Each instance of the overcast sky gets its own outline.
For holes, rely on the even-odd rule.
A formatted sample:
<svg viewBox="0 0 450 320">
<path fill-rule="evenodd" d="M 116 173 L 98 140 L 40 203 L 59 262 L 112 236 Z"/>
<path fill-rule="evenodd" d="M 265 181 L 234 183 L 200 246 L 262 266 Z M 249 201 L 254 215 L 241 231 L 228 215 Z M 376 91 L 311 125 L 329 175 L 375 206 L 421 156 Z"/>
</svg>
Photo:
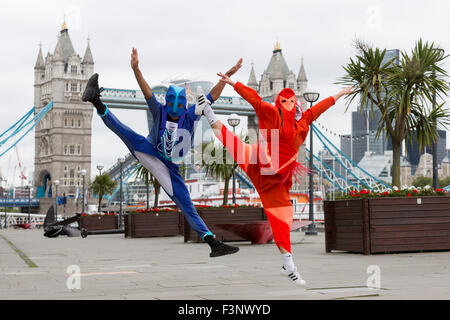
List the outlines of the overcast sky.
<svg viewBox="0 0 450 320">
<path fill-rule="evenodd" d="M 131 47 L 138 47 L 142 71 L 152 86 L 169 78 L 183 75 L 200 80 L 218 81 L 215 73 L 224 71 L 240 57 L 244 58 L 244 67 L 234 78 L 246 84 L 253 61 L 258 79 L 269 63 L 275 43 L 278 38 L 289 68 L 297 74 L 303 56 L 310 87 L 319 91 L 324 98 L 338 91 L 339 87 L 333 84 L 343 73 L 342 67 L 354 53 L 351 40 L 359 37 L 380 48 L 410 50 L 419 38 L 437 43 L 450 53 L 449 21 L 450 1 L 317 1 L 267 1 L 219 0 L 167 1 L 44 1 L 17 1 L 2 0 L 0 14 L 1 73 L 0 82 L 1 133 L 15 122 L 33 106 L 34 66 L 41 40 L 44 57 L 49 51 L 53 53 L 61 25 L 66 14 L 71 39 L 77 52 L 83 56 L 89 35 L 96 70 L 104 87 L 138 89 L 129 65 Z M 92 159 L 93 171 L 99 161 L 109 168 L 119 156 L 127 152 L 125 147 L 94 114 L 92 145 Z M 340 135 L 351 131 L 350 112 L 345 112 L 345 102 L 339 101 L 337 105 L 321 117 L 319 121 Z M 141 133 L 147 133 L 144 113 L 137 111 L 115 111 L 118 117 Z M 20 157 L 28 172 L 33 171 L 34 155 L 34 134 L 30 135 L 19 144 Z M 17 161 L 13 151 L 0 159 L 0 168 L 11 180 Z M 227 88 L 223 95 L 235 95 L 234 91 Z"/>
</svg>

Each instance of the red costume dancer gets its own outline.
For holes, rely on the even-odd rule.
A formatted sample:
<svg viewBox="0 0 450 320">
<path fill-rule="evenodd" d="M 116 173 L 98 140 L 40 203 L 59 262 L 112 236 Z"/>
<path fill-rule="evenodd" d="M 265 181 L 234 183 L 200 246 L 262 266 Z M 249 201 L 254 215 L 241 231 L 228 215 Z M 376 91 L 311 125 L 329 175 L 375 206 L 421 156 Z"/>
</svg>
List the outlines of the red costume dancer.
<svg viewBox="0 0 450 320">
<path fill-rule="evenodd" d="M 236 92 L 253 106 L 258 117 L 261 131 L 261 136 L 265 139 L 255 144 L 248 144 L 244 142 L 227 129 L 221 122 L 217 121 L 209 105 L 205 108 L 204 113 L 219 139 L 253 183 L 260 197 L 273 232 L 275 242 L 283 256 L 283 264 L 282 274 L 286 275 L 295 283 L 301 285 L 305 284 L 293 262 L 291 251 L 290 232 L 293 219 L 293 206 L 290 200 L 290 190 L 293 182 L 291 178 L 309 171 L 296 161 L 298 157 L 298 151 L 308 134 L 311 123 L 330 107 L 342 96 L 351 92 L 351 88 L 344 89 L 335 96 L 325 99 L 303 113 L 291 88 L 283 89 L 275 101 L 275 106 L 262 100 L 256 91 L 239 82 L 234 83 L 226 76 L 219 74 L 223 81 L 233 86 Z"/>
</svg>

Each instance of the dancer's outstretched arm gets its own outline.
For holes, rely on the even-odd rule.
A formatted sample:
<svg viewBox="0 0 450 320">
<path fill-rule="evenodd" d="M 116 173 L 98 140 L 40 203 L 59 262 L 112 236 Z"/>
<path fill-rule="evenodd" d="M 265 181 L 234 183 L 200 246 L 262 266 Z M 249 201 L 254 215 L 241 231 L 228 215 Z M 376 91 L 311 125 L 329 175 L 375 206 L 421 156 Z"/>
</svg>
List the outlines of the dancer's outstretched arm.
<svg viewBox="0 0 450 320">
<path fill-rule="evenodd" d="M 226 84 L 225 82 L 221 81 L 219 81 L 211 90 L 210 92 L 211 98 L 215 101 L 219 98 Z M 243 59 L 241 58 L 232 68 L 225 73 L 226 76 L 230 77 L 234 75 L 242 66 Z"/>
<path fill-rule="evenodd" d="M 281 121 L 279 115 L 278 110 L 271 104 L 265 101 L 258 95 L 257 91 L 245 85 L 240 82 L 235 82 L 231 80 L 228 76 L 221 73 L 217 74 L 221 77 L 220 81 L 221 81 L 232 86 L 237 93 L 244 99 L 251 104 L 257 114 L 258 118 L 261 123 L 271 123 L 278 128 L 278 123 L 274 121 Z"/>
<path fill-rule="evenodd" d="M 218 76 L 221 77 L 220 82 L 222 82 L 231 86 L 247 101 L 253 106 L 256 111 L 258 111 L 259 110 L 261 105 L 262 99 L 255 90 L 252 89 L 240 83 L 232 81 L 230 78 L 227 74 L 218 73 Z M 236 87 L 239 85 L 240 88 Z"/>
<path fill-rule="evenodd" d="M 340 91 L 336 94 L 335 95 L 321 101 L 309 109 L 305 112 L 302 118 L 302 121 L 306 121 L 306 122 L 308 126 L 318 118 L 324 112 L 332 106 L 342 97 L 351 94 L 354 90 L 355 89 L 351 86 Z"/>
<path fill-rule="evenodd" d="M 132 70 L 133 70 L 137 81 L 143 93 L 146 100 L 148 100 L 153 97 L 152 96 L 152 91 L 149 85 L 145 79 L 144 78 L 139 68 L 139 64 L 138 53 L 136 48 L 132 48 L 131 60 L 131 64 Z"/>
</svg>

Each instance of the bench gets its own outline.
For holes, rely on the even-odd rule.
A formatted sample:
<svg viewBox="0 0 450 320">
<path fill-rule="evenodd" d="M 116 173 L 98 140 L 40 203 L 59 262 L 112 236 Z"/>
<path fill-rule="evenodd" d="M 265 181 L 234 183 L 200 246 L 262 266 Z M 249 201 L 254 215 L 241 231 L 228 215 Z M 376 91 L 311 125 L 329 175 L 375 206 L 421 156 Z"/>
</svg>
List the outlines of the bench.
<svg viewBox="0 0 450 320">
<path fill-rule="evenodd" d="M 236 223 L 216 224 L 215 226 L 221 229 L 229 232 L 252 242 L 252 244 L 265 244 L 270 243 L 273 239 L 273 233 L 270 225 L 268 221 L 253 221 L 255 222 L 243 223 Z M 294 220 L 292 224 L 291 231 L 295 231 L 309 225 L 313 222 L 309 221 Z"/>
</svg>

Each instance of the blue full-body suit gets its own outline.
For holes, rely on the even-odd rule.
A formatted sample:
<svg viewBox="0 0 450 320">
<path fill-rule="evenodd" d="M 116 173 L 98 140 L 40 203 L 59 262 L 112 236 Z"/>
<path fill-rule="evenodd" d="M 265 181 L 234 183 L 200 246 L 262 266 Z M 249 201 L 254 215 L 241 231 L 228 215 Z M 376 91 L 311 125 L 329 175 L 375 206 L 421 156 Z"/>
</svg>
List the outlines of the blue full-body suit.
<svg viewBox="0 0 450 320">
<path fill-rule="evenodd" d="M 119 136 L 126 145 L 135 158 L 157 178 L 163 188 L 169 196 L 181 210 L 192 229 L 196 231 L 202 238 L 212 234 L 198 214 L 193 204 L 188 190 L 179 172 L 179 165 L 174 162 L 185 157 L 191 146 L 196 123 L 200 116 L 195 115 L 195 105 L 188 108 L 184 89 L 171 86 L 166 97 L 166 105 L 160 104 L 153 95 L 147 102 L 150 111 L 153 117 L 153 126 L 148 138 L 140 135 L 119 121 L 107 107 L 104 114 L 100 115 L 106 126 Z M 180 117 L 177 124 L 168 120 L 168 114 Z M 210 94 L 206 97 L 210 102 L 214 102 Z M 184 103 L 185 107 L 181 108 L 180 100 Z M 174 156 L 172 150 L 176 151 L 178 157 Z M 165 126 L 170 121 L 173 126 Z M 174 134 L 174 126 L 178 128 Z"/>
</svg>

